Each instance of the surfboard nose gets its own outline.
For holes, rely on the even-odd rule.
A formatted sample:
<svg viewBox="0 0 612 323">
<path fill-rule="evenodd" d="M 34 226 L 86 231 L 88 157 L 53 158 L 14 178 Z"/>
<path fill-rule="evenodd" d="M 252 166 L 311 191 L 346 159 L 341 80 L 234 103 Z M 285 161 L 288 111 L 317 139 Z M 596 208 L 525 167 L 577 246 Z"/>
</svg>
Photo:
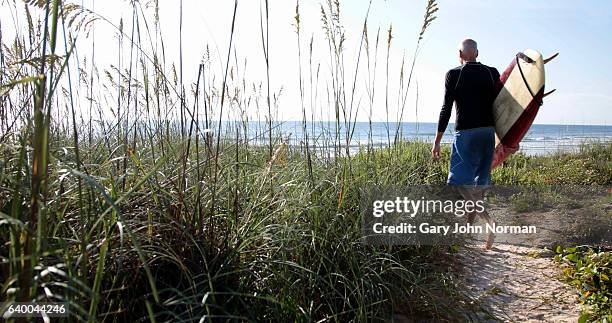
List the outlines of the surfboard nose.
<svg viewBox="0 0 612 323">
<path fill-rule="evenodd" d="M 520 53 L 517 53 L 517 57 L 521 59 L 530 64 L 532 64 L 536 62 L 531 58 L 522 52 L 518 52 Z"/>
</svg>

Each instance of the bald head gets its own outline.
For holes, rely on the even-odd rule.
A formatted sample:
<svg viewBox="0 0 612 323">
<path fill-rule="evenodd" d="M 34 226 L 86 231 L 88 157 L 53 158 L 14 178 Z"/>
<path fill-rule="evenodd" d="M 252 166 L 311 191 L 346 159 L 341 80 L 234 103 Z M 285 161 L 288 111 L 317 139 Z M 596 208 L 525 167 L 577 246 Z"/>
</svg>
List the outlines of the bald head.
<svg viewBox="0 0 612 323">
<path fill-rule="evenodd" d="M 459 54 L 462 65 L 465 62 L 469 62 L 476 61 L 476 59 L 478 55 L 477 42 L 472 39 L 464 39 L 459 45 Z"/>
</svg>

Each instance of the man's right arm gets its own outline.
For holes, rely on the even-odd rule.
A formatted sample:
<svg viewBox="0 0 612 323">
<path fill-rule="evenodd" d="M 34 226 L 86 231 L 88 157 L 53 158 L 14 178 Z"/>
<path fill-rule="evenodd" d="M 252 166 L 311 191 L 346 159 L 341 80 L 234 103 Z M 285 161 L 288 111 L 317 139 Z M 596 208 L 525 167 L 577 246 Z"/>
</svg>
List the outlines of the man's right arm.
<svg viewBox="0 0 612 323">
<path fill-rule="evenodd" d="M 504 85 L 501 81 L 500 79 L 500 75 L 499 71 L 495 68 L 494 67 L 490 67 L 492 76 L 494 79 L 494 84 L 495 96 L 497 96 Z"/>
<path fill-rule="evenodd" d="M 446 73 L 445 82 L 445 92 L 443 105 L 439 116 L 438 127 L 438 132 L 444 133 L 448 125 L 452 111 L 454 100 L 454 84 L 452 74 L 452 70 Z"/>
<path fill-rule="evenodd" d="M 433 159 L 438 159 L 440 156 L 440 143 L 443 135 L 448 125 L 452 111 L 452 107 L 454 102 L 454 84 L 452 76 L 452 70 L 447 72 L 445 79 L 445 92 L 443 105 L 439 117 L 437 131 L 432 149 L 432 155 Z"/>
</svg>

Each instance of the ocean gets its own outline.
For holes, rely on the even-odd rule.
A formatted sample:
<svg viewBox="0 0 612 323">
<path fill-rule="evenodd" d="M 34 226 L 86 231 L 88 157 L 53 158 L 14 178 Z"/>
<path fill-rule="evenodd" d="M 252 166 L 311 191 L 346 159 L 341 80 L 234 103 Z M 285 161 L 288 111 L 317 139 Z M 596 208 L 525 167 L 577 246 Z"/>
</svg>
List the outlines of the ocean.
<svg viewBox="0 0 612 323">
<path fill-rule="evenodd" d="M 612 140 L 612 126 L 596 125 L 564 125 L 534 124 L 530 129 L 522 141 L 520 151 L 529 155 L 544 155 L 559 152 L 570 152 L 578 149 L 581 144 L 601 142 L 608 142 Z M 374 146 L 383 146 L 393 141 L 397 132 L 400 140 L 408 141 L 415 140 L 427 142 L 432 142 L 437 130 L 437 123 L 424 123 L 404 122 L 399 125 L 395 122 L 389 122 L 388 127 L 386 122 L 373 122 L 370 126 L 369 122 L 355 122 L 348 135 L 351 139 L 348 144 L 352 152 L 367 145 L 371 134 L 371 141 Z M 336 127 L 335 122 L 315 121 L 306 124 L 308 130 L 309 142 L 312 147 L 320 148 L 332 146 L 336 135 Z M 303 124 L 299 121 L 274 121 L 273 126 L 273 136 L 277 137 L 280 135 L 292 145 L 301 145 L 303 140 Z M 248 132 L 249 141 L 261 144 L 266 143 L 268 125 L 263 121 L 254 121 L 248 123 Z M 443 145 L 452 142 L 454 124 L 450 123 L 443 137 Z M 341 144 L 346 146 L 347 128 L 341 123 L 339 130 Z M 231 122 L 223 127 L 230 131 L 231 127 L 226 127 L 230 124 L 237 125 Z"/>
</svg>

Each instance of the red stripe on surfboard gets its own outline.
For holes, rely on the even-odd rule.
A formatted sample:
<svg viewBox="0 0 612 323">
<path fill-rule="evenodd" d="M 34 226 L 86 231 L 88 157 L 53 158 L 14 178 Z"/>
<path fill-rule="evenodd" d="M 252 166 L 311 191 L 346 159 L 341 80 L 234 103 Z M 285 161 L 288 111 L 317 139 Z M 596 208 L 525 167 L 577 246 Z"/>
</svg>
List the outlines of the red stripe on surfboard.
<svg viewBox="0 0 612 323">
<path fill-rule="evenodd" d="M 491 169 L 494 169 L 512 154 L 518 150 L 520 141 L 522 140 L 532 124 L 539 110 L 543 97 L 544 85 L 530 102 L 523 112 L 500 141 L 499 145 L 496 147 L 492 164 Z"/>
<path fill-rule="evenodd" d="M 517 151 L 518 151 L 518 146 L 516 147 L 510 147 L 506 146 L 502 143 L 501 143 L 496 146 L 493 157 L 493 161 L 491 167 L 491 171 L 495 168 L 500 164 L 509 156 Z"/>
<path fill-rule="evenodd" d="M 510 76 L 516 65 L 516 58 L 512 60 L 512 61 L 504 71 L 499 77 L 500 85 L 503 87 Z"/>
</svg>

